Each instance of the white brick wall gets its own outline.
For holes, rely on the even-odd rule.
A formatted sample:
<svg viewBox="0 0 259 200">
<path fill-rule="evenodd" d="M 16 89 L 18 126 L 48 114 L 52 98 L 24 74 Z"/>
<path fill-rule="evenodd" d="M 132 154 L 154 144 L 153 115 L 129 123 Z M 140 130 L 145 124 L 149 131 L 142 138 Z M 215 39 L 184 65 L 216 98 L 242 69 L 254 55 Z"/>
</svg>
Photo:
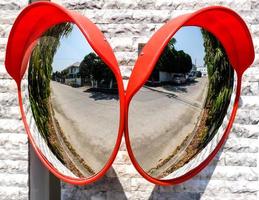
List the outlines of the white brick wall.
<svg viewBox="0 0 259 200">
<path fill-rule="evenodd" d="M 62 200 L 73 199 L 88 199 L 96 197 L 102 199 L 121 199 L 125 198 L 132 199 L 221 199 L 257 199 L 257 194 L 259 186 L 258 181 L 258 171 L 257 164 L 258 160 L 259 106 L 259 87 L 259 45 L 255 44 L 259 42 L 259 4 L 254 1 L 244 0 L 232 1 L 214 0 L 210 1 L 202 0 L 178 0 L 174 1 L 162 0 L 125 1 L 121 0 L 98 1 L 66 0 L 61 3 L 68 8 L 78 11 L 92 20 L 104 33 L 114 50 L 121 67 L 123 75 L 130 75 L 130 71 L 137 57 L 138 43 L 145 43 L 155 31 L 160 27 L 168 20 L 183 13 L 190 12 L 209 5 L 222 5 L 230 7 L 239 13 L 246 21 L 251 29 L 256 48 L 257 58 L 253 67 L 247 71 L 244 78 L 242 94 L 242 100 L 232 132 L 223 150 L 211 164 L 196 177 L 182 185 L 170 187 L 160 187 L 149 183 L 144 179 L 139 176 L 129 160 L 123 144 L 121 150 L 111 170 L 105 178 L 94 184 L 83 187 L 74 187 L 67 184 L 63 184 L 62 191 Z"/>
<path fill-rule="evenodd" d="M 9 32 L 14 21 L 21 9 L 27 5 L 27 0 L 1 0 L 0 3 L 0 199 L 11 200 L 24 200 L 28 199 L 29 190 L 28 183 L 29 176 L 28 175 L 28 145 L 27 136 L 24 131 L 23 124 L 21 121 L 18 104 L 16 87 L 15 83 L 7 74 L 4 67 L 4 63 L 5 49 Z"/>
<path fill-rule="evenodd" d="M 258 179 L 259 115 L 259 5 L 258 0 L 192 0 L 176 0 L 172 1 L 164 0 L 149 0 L 135 1 L 111 0 L 105 1 L 99 0 L 95 1 L 89 0 L 64 0 L 59 2 L 68 8 L 77 11 L 91 19 L 104 33 L 113 48 L 120 63 L 123 75 L 129 76 L 132 67 L 137 57 L 137 51 L 138 43 L 145 43 L 155 31 L 168 20 L 183 13 L 190 12 L 209 5 L 222 5 L 227 6 L 235 10 L 244 18 L 251 30 L 255 47 L 256 57 L 254 64 L 245 74 L 243 82 L 242 97 L 239 109 L 232 132 L 222 151 L 210 165 L 197 176 L 183 184 L 177 186 L 167 187 L 156 186 L 141 178 L 131 164 L 123 144 L 112 168 L 103 179 L 95 183 L 82 187 L 76 187 L 62 182 L 62 200 L 75 199 L 178 199 L 184 200 L 189 199 L 244 199 L 248 200 L 259 199 L 258 193 L 259 187 Z M 27 4 L 27 0 L 1 0 L 0 5 L 0 161 L 0 199 L 28 199 L 28 145 L 26 136 L 21 122 L 17 103 L 16 88 L 14 83 L 5 72 L 3 64 L 7 39 L 12 23 L 22 7 Z"/>
</svg>

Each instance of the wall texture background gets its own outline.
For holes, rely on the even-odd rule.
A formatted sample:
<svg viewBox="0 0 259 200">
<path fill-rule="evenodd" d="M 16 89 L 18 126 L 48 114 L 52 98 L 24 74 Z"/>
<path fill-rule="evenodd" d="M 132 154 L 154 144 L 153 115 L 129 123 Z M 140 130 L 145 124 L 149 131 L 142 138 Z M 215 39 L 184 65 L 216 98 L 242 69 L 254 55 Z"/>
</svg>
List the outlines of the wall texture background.
<svg viewBox="0 0 259 200">
<path fill-rule="evenodd" d="M 259 2 L 255 0 L 206 0 L 173 0 L 169 1 L 163 0 L 148 0 L 136 1 L 130 0 L 126 1 L 120 0 L 97 1 L 85 0 L 60 0 L 59 3 L 70 9 L 77 11 L 91 19 L 104 33 L 114 50 L 121 67 L 123 76 L 129 76 L 138 54 L 138 44 L 147 42 L 151 35 L 168 20 L 178 15 L 193 11 L 209 5 L 223 5 L 231 8 L 240 14 L 245 20 L 249 27 L 253 37 L 256 55 L 254 63 L 244 76 L 240 107 L 231 134 L 222 151 L 207 168 L 194 178 L 181 185 L 169 187 L 160 187 L 152 184 L 140 177 L 130 162 L 123 143 L 113 166 L 104 178 L 97 182 L 83 187 L 78 187 L 63 183 L 61 191 L 63 200 L 74 199 L 178 199 L 184 200 L 189 199 L 241 199 L 252 200 L 259 199 L 259 186 L 258 177 L 259 155 L 258 151 L 259 143 L 258 137 L 259 129 Z M 0 0 L 0 7 L 0 199 L 29 199 L 29 182 L 28 144 L 27 137 L 24 131 L 19 112 L 15 84 L 6 73 L 4 66 L 5 49 L 9 32 L 14 21 L 20 10 L 28 4 L 28 0 Z"/>
</svg>

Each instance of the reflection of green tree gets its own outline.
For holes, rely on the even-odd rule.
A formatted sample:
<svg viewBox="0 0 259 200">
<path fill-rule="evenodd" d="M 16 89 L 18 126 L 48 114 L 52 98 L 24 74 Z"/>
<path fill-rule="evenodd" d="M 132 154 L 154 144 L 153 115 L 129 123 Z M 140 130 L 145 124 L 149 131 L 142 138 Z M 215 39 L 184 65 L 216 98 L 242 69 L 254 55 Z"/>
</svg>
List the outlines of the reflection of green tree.
<svg viewBox="0 0 259 200">
<path fill-rule="evenodd" d="M 158 70 L 167 72 L 172 73 L 188 73 L 192 68 L 192 61 L 190 55 L 186 54 L 183 50 L 177 51 L 175 48 L 176 39 L 174 38 L 171 39 L 171 40 L 165 48 L 160 57 L 156 65 Z"/>
<path fill-rule="evenodd" d="M 212 34 L 202 29 L 203 41 L 204 39 L 205 55 L 204 60 L 206 67 L 207 65 L 209 83 L 208 88 L 208 93 L 207 97 L 203 111 L 200 116 L 199 122 L 195 128 L 194 134 L 189 134 L 179 146 L 165 159 L 154 168 L 152 168 L 147 172 L 151 175 L 155 175 L 156 171 L 161 167 L 162 167 L 172 159 L 176 158 L 177 162 L 173 164 L 169 167 L 161 174 L 159 178 L 165 177 L 186 164 L 200 152 L 208 143 L 213 137 L 216 133 L 222 122 L 226 114 L 230 99 L 233 88 L 233 80 L 234 78 L 233 73 L 233 69 L 230 64 L 227 56 L 222 45 L 220 43 Z M 181 154 L 181 152 L 184 148 L 184 154 Z M 199 75 L 201 76 L 201 71 Z"/>
<path fill-rule="evenodd" d="M 30 60 L 28 75 L 29 91 L 29 96 L 33 114 L 35 120 L 39 131 L 49 144 L 48 137 L 50 137 L 49 132 L 49 126 L 48 126 L 50 118 L 49 100 L 50 94 L 50 82 L 52 70 L 52 66 L 53 58 L 59 45 L 60 39 L 61 37 L 66 36 L 72 31 L 72 25 L 69 23 L 64 23 L 55 26 L 46 31 L 43 36 L 39 40 L 32 53 Z"/>
<path fill-rule="evenodd" d="M 101 81 L 103 81 L 108 84 L 112 81 L 114 84 L 115 82 L 115 77 L 113 73 L 107 65 L 94 53 L 89 53 L 89 54 L 85 56 L 83 60 L 80 64 L 80 76 L 85 79 L 93 80 L 97 82 L 97 86 Z"/>
<path fill-rule="evenodd" d="M 227 110 L 231 95 L 233 87 L 233 69 L 230 64 L 227 56 L 223 47 L 217 39 L 210 33 L 208 31 L 202 30 L 203 40 L 204 38 L 205 56 L 204 61 L 207 66 L 209 82 L 208 95 L 205 107 L 209 109 L 208 117 L 206 121 L 206 124 L 211 133 L 207 135 L 205 144 L 210 141 L 216 132 L 220 125 L 221 125 Z"/>
</svg>

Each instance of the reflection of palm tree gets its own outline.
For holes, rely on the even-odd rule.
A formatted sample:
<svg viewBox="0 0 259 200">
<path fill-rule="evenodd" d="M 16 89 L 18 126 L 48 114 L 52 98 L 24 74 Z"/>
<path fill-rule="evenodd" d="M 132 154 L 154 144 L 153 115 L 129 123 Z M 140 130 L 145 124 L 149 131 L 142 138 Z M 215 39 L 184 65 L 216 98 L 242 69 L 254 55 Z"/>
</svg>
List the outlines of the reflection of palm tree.
<svg viewBox="0 0 259 200">
<path fill-rule="evenodd" d="M 73 26 L 69 23 L 63 23 L 53 27 L 46 31 L 43 35 L 39 40 L 33 51 L 31 56 L 29 66 L 28 77 L 29 87 L 28 85 L 29 92 L 29 96 L 31 104 L 33 115 L 40 133 L 42 134 L 45 139 L 49 136 L 49 130 L 47 125 L 49 121 L 50 112 L 48 104 L 49 99 L 50 95 L 50 83 L 52 70 L 52 66 L 53 58 L 55 54 L 60 43 L 60 39 L 65 36 L 67 36 L 71 33 Z M 48 140 L 45 141 L 49 142 Z"/>
</svg>

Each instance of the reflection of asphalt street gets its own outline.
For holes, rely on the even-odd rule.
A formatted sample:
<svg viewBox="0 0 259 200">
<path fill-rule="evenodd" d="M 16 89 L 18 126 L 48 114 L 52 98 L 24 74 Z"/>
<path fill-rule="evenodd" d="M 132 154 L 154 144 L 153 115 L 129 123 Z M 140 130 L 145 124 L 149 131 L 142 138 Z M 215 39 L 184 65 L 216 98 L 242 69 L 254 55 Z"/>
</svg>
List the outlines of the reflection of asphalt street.
<svg viewBox="0 0 259 200">
<path fill-rule="evenodd" d="M 149 87 L 143 87 L 132 100 L 130 105 L 129 120 L 129 130 L 132 146 L 136 156 L 145 170 L 147 170 L 156 166 L 159 162 L 168 157 L 177 146 L 180 145 L 187 135 L 191 133 L 195 127 L 205 99 L 207 86 L 207 78 L 199 78 L 195 83 L 183 86 L 168 86 L 148 88 Z M 109 95 L 95 92 L 89 93 L 83 91 L 87 88 L 74 88 L 55 82 L 51 82 L 52 94 L 52 102 L 55 114 L 55 117 L 58 121 L 66 137 L 77 152 L 96 173 L 103 167 L 111 154 L 117 137 L 119 118 L 119 102 L 114 95 Z"/>
<path fill-rule="evenodd" d="M 202 99 L 202 95 L 196 91 L 200 89 L 196 86 L 198 86 L 200 81 L 202 82 L 206 79 L 203 78 L 195 82 L 190 83 L 188 86 L 188 84 L 182 85 L 184 86 L 176 85 L 168 85 L 156 87 L 151 87 L 145 86 L 145 88 L 150 89 L 148 90 L 159 92 L 169 97 L 190 105 L 191 106 L 199 108 L 203 108 L 203 103 L 205 103 L 201 101 Z"/>
<path fill-rule="evenodd" d="M 59 123 L 66 137 L 70 143 L 77 152 L 93 170 L 97 172 L 105 165 L 114 147 L 118 132 L 119 118 L 119 102 L 114 95 L 109 95 L 98 93 L 91 93 L 83 92 L 82 88 L 74 88 L 55 82 L 51 82 L 52 96 L 51 94 L 55 117 Z"/>
<path fill-rule="evenodd" d="M 206 98 L 207 86 L 207 78 L 198 78 L 195 83 L 181 86 L 146 87 L 142 88 L 132 100 L 129 111 L 129 132 L 133 149 L 137 159 L 145 170 L 148 170 L 156 166 L 160 162 L 166 158 L 182 143 L 186 136 L 192 133 L 195 128 L 199 118 L 200 112 L 201 114 L 203 104 Z"/>
</svg>

